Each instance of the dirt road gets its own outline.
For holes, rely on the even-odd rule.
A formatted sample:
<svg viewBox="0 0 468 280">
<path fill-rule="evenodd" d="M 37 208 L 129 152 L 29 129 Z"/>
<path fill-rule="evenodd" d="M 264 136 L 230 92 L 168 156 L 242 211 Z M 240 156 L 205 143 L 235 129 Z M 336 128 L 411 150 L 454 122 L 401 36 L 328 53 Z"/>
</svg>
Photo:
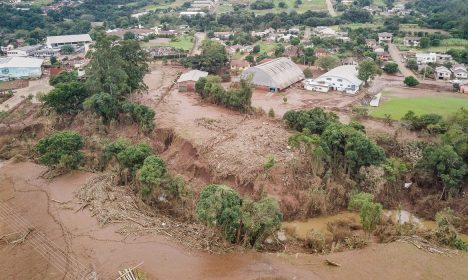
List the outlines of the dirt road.
<svg viewBox="0 0 468 280">
<path fill-rule="evenodd" d="M 195 33 L 194 45 L 189 54 L 189 56 L 192 56 L 201 54 L 201 48 L 200 50 L 201 44 L 206 37 L 206 33 L 200 32 L 196 32 L 198 33 Z"/>
<path fill-rule="evenodd" d="M 412 71 L 408 69 L 403 61 L 402 62 L 403 58 L 401 55 L 401 53 L 396 46 L 392 43 L 391 42 L 388 46 L 388 50 L 391 57 L 394 62 L 398 64 L 399 70 L 402 74 L 404 76 L 415 76 Z"/>
<path fill-rule="evenodd" d="M 336 17 L 337 15 L 334 9 L 333 5 L 332 0 L 326 0 L 326 2 L 327 8 L 329 12 L 332 17 Z"/>
<path fill-rule="evenodd" d="M 29 95 L 33 97 L 32 102 L 38 102 L 35 97 L 38 92 L 46 93 L 52 89 L 53 87 L 49 85 L 49 79 L 47 78 L 37 80 L 31 80 L 28 87 L 16 90 L 13 96 L 4 102 L 0 104 L 0 111 L 8 111 L 14 108 L 22 102 L 26 97 L 27 99 Z"/>
<path fill-rule="evenodd" d="M 304 254 L 281 254 L 258 253 L 251 250 L 219 255 L 213 255 L 185 249 L 162 236 L 155 235 L 123 236 L 117 233 L 118 224 L 100 226 L 87 208 L 80 210 L 81 205 L 76 203 L 74 192 L 89 179 L 96 175 L 91 173 L 75 172 L 50 180 L 46 180 L 40 177 L 46 168 L 32 163 L 15 163 L 7 162 L 0 169 L 0 204 L 13 208 L 39 230 L 45 233 L 50 240 L 65 252 L 70 259 L 75 258 L 85 266 L 97 272 L 99 279 L 117 279 L 117 271 L 143 262 L 142 268 L 147 274 L 149 279 L 243 279 L 372 279 L 407 279 L 408 274 L 413 279 L 465 279 L 468 274 L 468 254 L 460 253 L 449 257 L 426 252 L 406 243 L 394 243 L 382 245 L 373 245 L 365 249 L 320 256 Z M 24 243 L 16 246 L 0 243 L 0 274 L 6 279 L 64 279 L 64 275 L 34 249 L 30 241 L 27 237 Z M 0 219 L 0 236 L 11 233 L 10 225 Z M 324 265 L 325 258 L 341 264 L 339 268 Z"/>
</svg>

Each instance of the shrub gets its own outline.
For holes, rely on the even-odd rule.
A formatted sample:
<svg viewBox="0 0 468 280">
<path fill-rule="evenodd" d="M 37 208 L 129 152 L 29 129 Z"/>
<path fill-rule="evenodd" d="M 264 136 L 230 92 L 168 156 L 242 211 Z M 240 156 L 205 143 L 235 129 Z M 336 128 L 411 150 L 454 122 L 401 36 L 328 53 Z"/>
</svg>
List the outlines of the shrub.
<svg viewBox="0 0 468 280">
<path fill-rule="evenodd" d="M 138 123 L 141 130 L 145 132 L 151 132 L 154 128 L 154 120 L 155 114 L 154 110 L 144 105 L 136 103 L 125 102 L 122 107 L 123 112 L 128 113 L 134 122 Z"/>
<path fill-rule="evenodd" d="M 117 118 L 120 111 L 120 105 L 117 98 L 107 93 L 98 93 L 100 94 L 95 94 L 85 100 L 83 104 L 85 109 L 91 111 L 100 116 L 104 124 L 108 124 L 112 120 Z"/>
<path fill-rule="evenodd" d="M 64 83 L 68 83 L 77 81 L 78 77 L 78 73 L 75 71 L 68 72 L 66 71 L 62 71 L 62 72 L 55 76 L 51 76 L 49 80 L 49 84 L 53 86 L 56 86 L 57 84 Z"/>
<path fill-rule="evenodd" d="M 313 75 L 311 69 L 309 68 L 304 69 L 303 71 L 305 78 L 312 78 Z"/>
<path fill-rule="evenodd" d="M 88 91 L 83 83 L 75 81 L 70 82 L 57 84 L 55 88 L 48 93 L 44 95 L 40 98 L 44 105 L 54 110 L 56 113 L 73 115 L 83 110 L 83 102 L 89 95 Z"/>
<path fill-rule="evenodd" d="M 120 138 L 115 141 L 105 146 L 103 153 L 103 159 L 107 162 L 117 157 L 117 155 L 131 145 L 129 141 L 128 140 L 123 138 Z"/>
<path fill-rule="evenodd" d="M 275 110 L 274 112 L 273 108 L 270 108 L 268 112 L 268 116 L 272 118 L 276 117 L 275 116 Z"/>
<path fill-rule="evenodd" d="M 264 164 L 264 168 L 265 170 L 269 170 L 275 165 L 275 161 L 273 156 L 272 155 L 268 155 L 266 159 Z"/>
<path fill-rule="evenodd" d="M 448 208 L 438 212 L 436 215 L 436 219 L 437 227 L 435 231 L 435 236 L 438 242 L 464 251 L 468 251 L 468 243 L 463 241 L 458 237 L 458 233 L 455 228 L 454 224 L 458 218 L 455 215 L 452 209 Z"/>
<path fill-rule="evenodd" d="M 322 233 L 319 232 L 314 230 L 312 230 L 307 233 L 306 237 L 305 242 L 306 247 L 312 250 L 316 253 L 320 253 L 324 251 L 326 248 L 326 244 L 325 239 Z"/>
<path fill-rule="evenodd" d="M 367 201 L 365 201 L 362 206 L 360 212 L 360 217 L 363 228 L 363 229 L 369 233 L 373 231 L 379 223 L 380 221 L 380 217 L 382 210 L 382 206 L 380 203 L 376 203 Z"/>
<path fill-rule="evenodd" d="M 407 76 L 406 78 L 405 76 L 404 82 L 407 86 L 412 87 L 413 87 L 419 84 L 419 82 L 415 77 L 411 76 Z"/>
<path fill-rule="evenodd" d="M 360 211 L 365 202 L 373 202 L 374 197 L 372 194 L 364 192 L 361 192 L 351 196 L 348 206 L 348 210 L 355 211 Z"/>
<path fill-rule="evenodd" d="M 242 216 L 242 226 L 244 233 L 244 245 L 256 246 L 265 240 L 270 235 L 280 228 L 281 225 L 282 215 L 279 209 L 279 206 L 276 200 L 266 197 L 257 202 L 253 202 L 247 199 L 243 201 L 241 210 Z"/>
<path fill-rule="evenodd" d="M 134 176 L 136 170 L 140 169 L 143 164 L 145 159 L 152 154 L 151 146 L 150 148 L 147 144 L 141 143 L 137 144 L 128 146 L 128 147 L 118 153 L 117 156 L 119 163 L 123 168 L 127 168 L 131 171 Z"/>
<path fill-rule="evenodd" d="M 83 155 L 80 150 L 84 147 L 84 140 L 80 134 L 72 131 L 61 131 L 44 138 L 39 141 L 36 146 L 36 151 L 40 154 L 39 162 L 53 168 L 76 169 L 83 160 Z"/>
<path fill-rule="evenodd" d="M 396 63 L 390 62 L 392 63 L 387 63 L 384 67 L 383 69 L 386 73 L 393 74 L 397 72 L 398 72 L 398 64 Z"/>
<path fill-rule="evenodd" d="M 293 111 L 295 110 L 287 111 L 283 116 L 283 118 L 289 127 L 301 132 L 306 128 L 313 134 L 320 134 L 332 123 L 337 123 L 338 119 L 337 115 L 331 112 L 326 112 L 319 108 L 315 108 L 308 111 Z"/>
</svg>

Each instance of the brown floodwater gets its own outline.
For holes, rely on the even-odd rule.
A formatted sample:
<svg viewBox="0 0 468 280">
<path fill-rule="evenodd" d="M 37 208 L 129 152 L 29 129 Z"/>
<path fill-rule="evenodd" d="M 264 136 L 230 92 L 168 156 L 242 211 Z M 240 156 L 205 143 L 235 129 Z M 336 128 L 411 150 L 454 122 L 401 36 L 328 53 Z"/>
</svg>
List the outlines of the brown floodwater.
<svg viewBox="0 0 468 280">
<path fill-rule="evenodd" d="M 60 202 L 74 199 L 74 192 L 95 174 L 81 172 L 73 172 L 48 181 L 40 177 L 47 169 L 32 163 L 15 163 L 7 162 L 0 169 L 0 204 L 4 204 L 14 209 L 40 231 L 46 234 L 56 247 L 72 256 L 85 266 L 97 272 L 100 279 L 117 279 L 117 271 L 143 263 L 141 267 L 151 279 L 300 279 L 408 279 L 407 275 L 412 275 L 411 279 L 468 279 L 468 254 L 463 253 L 450 257 L 432 254 L 417 249 L 410 244 L 398 243 L 372 245 L 365 249 L 320 256 L 308 254 L 259 253 L 252 250 L 237 251 L 232 253 L 216 255 L 186 249 L 163 236 L 155 235 L 133 236 L 123 236 L 117 233 L 118 225 L 100 226 L 88 210 L 78 211 L 65 207 Z M 8 279 L 63 279 L 63 274 L 49 262 L 38 254 L 27 240 L 24 244 L 12 247 L 0 243 L 0 274 Z M 10 231 L 9 226 L 0 219 L 0 236 Z M 323 260 L 330 259 L 341 264 L 339 268 L 327 266 Z M 323 216 L 320 223 L 315 222 L 315 226 L 322 227 L 331 219 Z M 356 218 L 355 214 L 345 213 L 336 215 L 341 218 Z"/>
</svg>

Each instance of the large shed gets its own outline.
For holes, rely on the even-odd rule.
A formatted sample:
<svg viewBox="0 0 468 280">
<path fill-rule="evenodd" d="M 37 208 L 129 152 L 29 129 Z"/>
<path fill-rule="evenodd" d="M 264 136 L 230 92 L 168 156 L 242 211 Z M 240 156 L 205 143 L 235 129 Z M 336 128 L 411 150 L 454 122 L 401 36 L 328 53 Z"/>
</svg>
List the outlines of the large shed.
<svg viewBox="0 0 468 280">
<path fill-rule="evenodd" d="M 302 70 L 291 60 L 287 58 L 281 57 L 249 68 L 241 74 L 241 79 L 247 79 L 252 78 L 252 84 L 259 88 L 273 92 L 277 92 L 286 88 L 295 83 L 304 79 L 305 77 Z"/>
<path fill-rule="evenodd" d="M 185 73 L 181 75 L 177 81 L 179 92 L 194 91 L 195 87 L 195 84 L 200 78 L 208 76 L 208 72 L 197 70 L 192 70 L 190 71 Z"/>
<path fill-rule="evenodd" d="M 42 73 L 42 69 L 43 59 L 24 57 L 7 57 L 5 58 L 0 58 L 0 80 L 12 79 L 27 78 L 36 78 L 41 77 Z"/>
</svg>

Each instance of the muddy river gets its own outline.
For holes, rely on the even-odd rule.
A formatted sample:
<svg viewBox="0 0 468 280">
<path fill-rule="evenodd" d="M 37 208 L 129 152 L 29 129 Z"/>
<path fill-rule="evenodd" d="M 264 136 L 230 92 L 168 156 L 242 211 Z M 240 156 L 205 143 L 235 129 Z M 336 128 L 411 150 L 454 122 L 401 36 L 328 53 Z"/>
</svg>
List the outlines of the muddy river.
<svg viewBox="0 0 468 280">
<path fill-rule="evenodd" d="M 32 163 L 7 163 L 0 167 L 0 205 L 11 208 L 38 232 L 42 232 L 51 241 L 55 256 L 64 256 L 68 263 L 80 263 L 84 271 L 95 271 L 100 279 L 117 279 L 118 271 L 142 263 L 141 267 L 147 274 L 149 279 L 390 279 L 408 279 L 408 274 L 413 279 L 468 279 L 468 254 L 463 253 L 453 256 L 438 255 L 419 250 L 410 244 L 398 242 L 389 244 L 372 245 L 362 250 L 342 252 L 323 256 L 304 254 L 260 253 L 250 250 L 218 255 L 189 250 L 173 242 L 169 237 L 157 235 L 125 236 L 116 233 L 117 225 L 100 226 L 87 209 L 79 211 L 79 205 L 72 208 L 64 206 L 61 202 L 73 200 L 75 191 L 95 174 L 75 172 L 50 180 L 40 178 L 46 168 Z M 41 256 L 31 238 L 16 247 L 0 243 L 0 279 L 62 279 L 76 269 L 69 265 L 61 267 L 47 257 Z M 306 231 L 307 227 L 323 227 L 334 216 L 308 221 L 297 232 Z M 0 215 L 0 236 L 11 233 L 12 226 L 5 217 Z M 324 262 L 325 258 L 339 263 L 342 267 L 329 267 Z M 352 212 L 336 215 L 340 217 L 356 218 Z"/>
</svg>

